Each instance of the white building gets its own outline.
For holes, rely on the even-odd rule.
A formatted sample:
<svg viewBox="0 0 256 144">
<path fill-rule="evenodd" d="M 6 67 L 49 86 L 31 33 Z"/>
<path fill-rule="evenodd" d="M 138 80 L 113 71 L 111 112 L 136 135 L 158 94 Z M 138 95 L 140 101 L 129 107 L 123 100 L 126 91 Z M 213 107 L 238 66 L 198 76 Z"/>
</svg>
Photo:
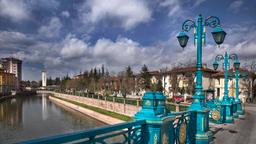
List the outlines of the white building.
<svg viewBox="0 0 256 144">
<path fill-rule="evenodd" d="M 46 71 L 42 71 L 42 87 L 46 87 L 47 85 L 47 76 Z"/>
<path fill-rule="evenodd" d="M 250 97 L 252 98 L 254 94 L 253 91 L 253 86 L 255 78 L 255 74 L 244 69 L 239 69 L 240 73 L 247 73 L 248 75 L 245 79 L 241 78 L 239 80 L 239 95 L 240 99 L 245 98 L 245 99 Z M 212 75 L 212 76 L 214 79 L 213 83 L 215 90 L 215 97 L 218 97 L 220 100 L 223 99 L 224 93 L 224 72 L 222 71 L 217 73 Z M 229 96 L 236 96 L 236 81 L 234 77 L 231 81 L 231 78 L 228 83 Z M 229 71 L 230 74 L 233 71 Z"/>
<path fill-rule="evenodd" d="M 196 67 L 183 67 L 179 68 L 175 68 L 169 71 L 162 73 L 156 71 L 150 72 L 151 76 L 151 83 L 156 83 L 159 79 L 162 80 L 162 86 L 164 90 L 163 91 L 166 95 L 171 97 L 174 95 L 188 95 L 192 96 L 194 91 L 196 79 Z M 217 98 L 222 99 L 224 94 L 224 75 L 223 71 L 216 71 L 211 69 L 204 66 L 202 69 L 203 73 L 203 77 L 202 82 L 203 90 L 206 94 L 209 92 L 214 92 L 214 97 Z M 239 97 L 244 99 L 249 98 L 253 98 L 255 95 L 254 85 L 256 84 L 256 76 L 254 73 L 244 69 L 239 69 L 240 73 L 244 72 L 248 74 L 248 76 L 245 80 L 241 78 L 239 80 Z M 231 81 L 230 79 L 228 84 L 229 92 L 229 96 L 235 96 L 235 92 L 236 88 L 235 89 L 236 82 L 234 77 Z"/>
<path fill-rule="evenodd" d="M 195 78 L 196 67 L 182 67 L 180 68 L 175 68 L 170 71 L 163 73 L 162 78 L 163 86 L 165 94 L 171 96 L 177 94 L 177 91 L 182 91 L 187 94 L 192 95 L 193 93 L 191 92 L 195 85 L 196 77 Z M 204 66 L 202 69 L 203 73 L 203 81 L 202 86 L 203 84 L 203 90 L 206 91 L 211 87 L 214 87 L 210 84 L 212 80 L 211 75 L 217 73 L 217 71 L 215 71 Z M 171 85 L 174 84 L 176 85 Z"/>
</svg>

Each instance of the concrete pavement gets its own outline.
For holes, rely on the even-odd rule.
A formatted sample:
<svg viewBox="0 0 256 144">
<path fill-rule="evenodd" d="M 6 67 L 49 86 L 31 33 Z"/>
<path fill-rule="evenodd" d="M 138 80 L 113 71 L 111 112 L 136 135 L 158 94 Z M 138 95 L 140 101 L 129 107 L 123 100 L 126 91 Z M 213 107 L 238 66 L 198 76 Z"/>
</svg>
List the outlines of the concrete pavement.
<svg viewBox="0 0 256 144">
<path fill-rule="evenodd" d="M 245 118 L 235 120 L 235 123 L 233 124 L 229 124 L 217 125 L 211 124 L 211 130 L 212 130 L 214 134 L 212 143 L 215 144 L 256 144 L 256 104 L 246 104 L 245 108 L 246 112 L 246 114 Z"/>
</svg>

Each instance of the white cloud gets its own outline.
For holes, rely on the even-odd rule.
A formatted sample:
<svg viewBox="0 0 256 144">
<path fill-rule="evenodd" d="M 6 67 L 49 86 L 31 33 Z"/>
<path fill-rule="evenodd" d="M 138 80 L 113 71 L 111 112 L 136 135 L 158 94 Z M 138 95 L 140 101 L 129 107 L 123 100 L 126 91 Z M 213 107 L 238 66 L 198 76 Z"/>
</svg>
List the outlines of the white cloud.
<svg viewBox="0 0 256 144">
<path fill-rule="evenodd" d="M 231 11 L 234 13 L 238 13 L 243 5 L 243 1 L 241 0 L 238 0 L 234 1 L 230 4 L 229 9 Z"/>
<path fill-rule="evenodd" d="M 20 0 L 0 0 L 0 15 L 3 16 L 7 17 L 14 21 L 17 21 L 27 19 L 29 18 L 29 14 L 28 9 L 27 9 L 25 4 L 24 1 Z"/>
<path fill-rule="evenodd" d="M 166 8 L 168 11 L 168 15 L 171 19 L 172 17 L 172 22 L 174 22 L 178 19 L 182 19 L 187 17 L 185 16 L 191 13 L 191 11 L 192 11 L 205 2 L 207 1 L 205 0 L 188 0 L 184 1 L 180 0 L 160 0 L 159 3 L 160 8 Z"/>
<path fill-rule="evenodd" d="M 60 5 L 60 1 L 58 0 L 46 0 L 48 1 L 42 0 L 34 0 L 30 1 L 30 4 L 33 6 L 38 6 L 43 7 L 47 9 L 57 9 Z"/>
<path fill-rule="evenodd" d="M 21 41 L 23 42 L 26 41 L 31 39 L 29 38 L 24 34 L 19 32 L 13 31 L 0 31 L 0 42 L 2 43 L 17 42 L 21 42 Z"/>
<path fill-rule="evenodd" d="M 83 40 L 77 39 L 74 35 L 70 35 L 70 33 L 65 39 L 63 42 L 63 46 L 60 52 L 61 56 L 65 58 L 78 58 L 86 54 L 86 52 L 88 49 L 87 44 L 82 41 Z"/>
<path fill-rule="evenodd" d="M 130 39 L 124 37 L 120 37 L 115 41 L 113 41 L 109 39 L 99 39 L 93 47 L 92 46 L 93 52 L 93 60 L 96 60 L 94 64 L 97 65 L 104 64 L 112 69 L 112 70 L 117 71 L 123 70 L 125 66 L 132 65 L 133 69 L 138 71 L 144 63 L 145 64 L 149 66 L 153 69 L 157 69 L 164 66 L 169 65 L 169 59 L 168 55 L 165 50 L 165 48 L 156 46 L 143 46 L 141 45 L 137 42 Z"/>
<path fill-rule="evenodd" d="M 96 23 L 104 19 L 109 19 L 107 18 L 113 19 L 113 18 L 121 22 L 121 26 L 125 28 L 126 29 L 130 29 L 140 23 L 144 23 L 149 21 L 151 18 L 151 11 L 147 6 L 147 5 L 144 1 L 140 0 L 141 1 L 135 0 L 124 1 L 120 0 L 89 0 L 86 4 L 82 9 L 83 16 L 82 16 L 84 21 L 87 22 L 89 21 L 93 23 Z M 89 8 L 89 13 L 88 11 L 86 8 Z"/>
<path fill-rule="evenodd" d="M 62 59 L 59 57 L 46 57 L 44 63 L 45 67 L 48 68 L 53 68 L 62 64 Z"/>
<path fill-rule="evenodd" d="M 165 7 L 167 7 L 169 10 L 168 15 L 170 16 L 174 16 L 174 15 L 182 12 L 183 11 L 181 6 L 179 0 L 165 0 L 161 2 L 160 1 L 160 6 Z"/>
<path fill-rule="evenodd" d="M 120 37 L 115 40 L 113 40 L 106 38 L 100 38 L 92 44 L 83 39 L 81 36 L 79 37 L 70 34 L 66 36 L 64 40 L 49 42 L 40 40 L 37 36 L 14 31 L 0 31 L 0 43 L 1 57 L 14 56 L 22 59 L 27 70 L 24 77 L 27 79 L 31 78 L 36 79 L 40 79 L 40 69 L 46 68 L 49 73 L 52 77 L 66 75 L 67 73 L 77 74 L 80 70 L 84 71 L 96 66 L 99 66 L 103 64 L 111 71 L 119 72 L 129 65 L 131 65 L 134 71 L 138 72 L 143 64 L 148 65 L 150 70 L 156 70 L 162 67 L 171 67 L 179 64 L 180 63 L 184 64 L 196 60 L 196 49 L 193 45 L 193 40 L 190 40 L 187 47 L 182 51 L 175 36 L 175 32 L 171 33 L 170 40 L 156 43 L 155 45 L 145 46 L 136 41 L 126 37 Z M 223 54 L 226 48 L 231 53 L 237 53 L 241 61 L 241 64 L 255 60 L 256 54 L 256 42 L 255 44 L 256 27 L 247 25 L 230 25 L 230 27 L 226 27 L 225 30 L 228 34 L 223 45 L 219 49 L 213 42 L 210 32 L 206 31 L 209 33 L 207 41 L 207 45 L 203 47 L 203 63 L 208 63 L 210 67 L 214 58 L 217 54 Z M 37 71 L 29 72 L 31 68 L 37 69 Z"/>
<path fill-rule="evenodd" d="M 200 5 L 206 1 L 207 0 L 195 0 L 191 2 L 194 2 L 194 7 L 196 7 Z"/>
<path fill-rule="evenodd" d="M 141 62 L 136 60 L 139 60 L 140 54 L 144 54 L 141 52 L 143 49 L 139 47 L 139 44 L 129 39 L 125 38 L 120 38 L 115 42 L 114 42 L 108 39 L 99 39 L 93 49 L 95 58 L 98 57 L 104 60 L 101 61 L 105 61 L 109 62 L 110 65 L 124 65 L 128 63 L 132 64 L 139 63 Z"/>
<path fill-rule="evenodd" d="M 46 37 L 50 38 L 58 36 L 61 28 L 62 28 L 62 24 L 58 17 L 52 17 L 47 25 L 41 26 L 38 31 L 42 36 L 46 36 Z"/>
<path fill-rule="evenodd" d="M 67 11 L 62 11 L 61 15 L 64 17 L 69 18 L 70 17 L 70 13 Z"/>
</svg>

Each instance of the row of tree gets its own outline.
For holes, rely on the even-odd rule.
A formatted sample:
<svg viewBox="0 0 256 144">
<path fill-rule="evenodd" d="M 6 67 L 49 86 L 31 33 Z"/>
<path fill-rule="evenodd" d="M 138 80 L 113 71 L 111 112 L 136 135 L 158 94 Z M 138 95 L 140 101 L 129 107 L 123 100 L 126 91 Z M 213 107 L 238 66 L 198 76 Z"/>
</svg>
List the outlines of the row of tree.
<svg viewBox="0 0 256 144">
<path fill-rule="evenodd" d="M 64 77 L 60 79 L 61 78 L 52 79 L 51 77 L 47 79 L 47 85 L 59 85 L 61 90 L 79 90 L 91 92 L 93 93 L 98 92 L 109 93 L 107 94 L 119 93 L 121 92 L 124 96 L 127 94 L 135 93 L 139 93 L 141 91 L 150 89 L 156 91 L 162 91 L 162 83 L 160 79 L 157 83 L 151 83 L 151 76 L 149 72 L 147 65 L 143 65 L 138 75 L 134 75 L 134 73 L 131 67 L 127 66 L 124 70 L 118 73 L 118 75 L 114 76 L 115 75 L 110 75 L 107 69 L 106 70 L 103 64 L 102 67 L 98 69 L 97 68 L 93 68 L 88 71 L 83 72 L 71 79 L 68 75 L 68 74 Z"/>
<path fill-rule="evenodd" d="M 110 75 L 107 69 L 106 70 L 103 64 L 101 68 L 93 68 L 88 71 L 81 73 L 73 78 L 70 78 L 68 74 L 62 78 L 58 78 L 52 79 L 50 76 L 47 80 L 47 85 L 58 85 L 62 91 L 69 90 L 76 90 L 85 91 L 93 93 L 98 92 L 110 94 L 117 93 L 121 92 L 123 96 L 130 94 L 139 94 L 139 92 L 143 92 L 145 90 L 159 91 L 163 91 L 163 87 L 161 87 L 166 85 L 162 83 L 162 79 L 161 75 L 168 71 L 167 68 L 160 70 L 159 76 L 155 75 L 157 79 L 157 83 L 152 83 L 151 80 L 152 75 L 151 75 L 147 66 L 143 65 L 141 69 L 139 74 L 135 75 L 131 67 L 127 66 L 124 70 L 120 72 L 116 75 Z M 188 87 L 179 87 L 180 78 L 179 78 L 177 73 L 172 73 L 172 74 L 169 80 L 171 85 L 170 90 L 174 93 L 180 93 L 182 94 L 187 93 L 192 94 L 194 91 L 194 85 L 195 87 L 194 80 L 195 76 L 192 74 L 188 74 L 184 75 L 188 78 Z"/>
</svg>

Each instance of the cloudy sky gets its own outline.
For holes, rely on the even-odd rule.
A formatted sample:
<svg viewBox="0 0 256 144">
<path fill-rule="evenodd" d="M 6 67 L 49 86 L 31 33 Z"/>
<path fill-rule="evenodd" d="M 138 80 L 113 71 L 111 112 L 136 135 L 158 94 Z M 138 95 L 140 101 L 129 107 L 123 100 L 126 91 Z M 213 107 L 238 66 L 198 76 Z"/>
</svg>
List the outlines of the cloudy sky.
<svg viewBox="0 0 256 144">
<path fill-rule="evenodd" d="M 182 23 L 187 19 L 196 19 L 199 13 L 205 18 L 212 15 L 220 18 L 222 27 L 228 33 L 224 43 L 219 49 L 214 42 L 211 35 L 212 28 L 207 28 L 207 43 L 203 50 L 203 62 L 210 64 L 213 60 L 215 55 L 222 53 L 227 49 L 230 52 L 236 52 L 243 63 L 249 62 L 256 59 L 256 0 L 155 0 L 76 0 L 0 0 L 0 57 L 7 57 L 11 56 L 23 60 L 23 79 L 28 80 L 39 80 L 41 70 L 46 69 L 49 75 L 53 77 L 66 75 L 68 73 L 71 75 L 77 74 L 81 71 L 88 70 L 92 67 L 99 67 L 103 64 L 111 71 L 116 72 L 122 70 L 129 65 L 137 72 L 143 64 L 149 65 L 150 70 L 156 70 L 162 67 L 172 67 L 181 63 L 186 63 L 195 60 L 196 54 L 196 49 L 193 44 L 193 31 L 189 32 L 190 40 L 188 45 L 183 51 L 178 44 L 176 37 L 177 33 L 181 30 Z"/>
</svg>

